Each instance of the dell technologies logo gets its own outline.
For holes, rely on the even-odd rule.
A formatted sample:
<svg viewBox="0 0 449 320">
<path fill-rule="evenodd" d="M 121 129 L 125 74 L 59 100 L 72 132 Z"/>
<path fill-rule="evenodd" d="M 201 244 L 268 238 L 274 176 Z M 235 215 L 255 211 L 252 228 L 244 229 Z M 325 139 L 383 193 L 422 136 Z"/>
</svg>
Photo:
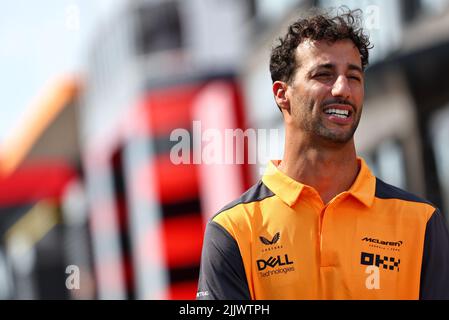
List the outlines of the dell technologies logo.
<svg viewBox="0 0 449 320">
<path fill-rule="evenodd" d="M 294 262 L 290 260 L 287 254 L 282 255 L 284 256 L 278 255 L 276 257 L 270 256 L 267 260 L 263 259 L 257 260 L 257 267 L 259 272 L 259 276 L 263 278 L 267 278 L 276 275 L 282 276 L 295 271 Z"/>
<path fill-rule="evenodd" d="M 267 260 L 261 259 L 257 260 L 257 266 L 259 271 L 261 271 L 267 268 L 267 267 L 274 268 L 277 266 L 283 266 L 293 264 L 293 262 L 289 260 L 288 256 L 286 253 L 283 257 L 279 255 L 275 257 L 270 256 Z"/>
</svg>

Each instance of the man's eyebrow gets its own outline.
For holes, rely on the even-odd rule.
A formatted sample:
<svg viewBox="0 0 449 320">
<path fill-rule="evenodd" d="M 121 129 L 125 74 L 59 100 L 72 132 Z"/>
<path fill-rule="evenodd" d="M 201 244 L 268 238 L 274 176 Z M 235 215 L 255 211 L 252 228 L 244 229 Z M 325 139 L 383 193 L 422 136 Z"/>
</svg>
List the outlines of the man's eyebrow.
<svg viewBox="0 0 449 320">
<path fill-rule="evenodd" d="M 318 65 L 312 69 L 315 70 L 322 68 L 327 69 L 331 69 L 335 68 L 335 65 L 331 63 L 326 63 Z M 362 74 L 363 72 L 363 71 L 361 67 L 355 64 L 350 64 L 349 62 L 348 67 L 348 69 L 351 70 L 356 70 L 361 72 Z"/>
<path fill-rule="evenodd" d="M 326 64 L 321 64 L 314 67 L 313 70 L 313 71 L 324 68 L 325 69 L 331 69 L 335 68 L 335 65 L 331 63 L 324 63 Z"/>
<path fill-rule="evenodd" d="M 320 69 L 335 69 L 335 65 L 331 63 L 323 63 L 325 64 L 320 64 L 312 68 L 312 70 L 310 70 L 309 74 L 313 74 L 315 72 Z M 362 68 L 360 66 L 353 64 L 348 64 L 348 69 L 350 70 L 354 70 L 359 72 L 362 74 L 364 73 Z"/>
<path fill-rule="evenodd" d="M 348 64 L 348 69 L 350 70 L 354 70 L 358 71 L 363 74 L 363 70 L 360 66 L 352 64 Z"/>
</svg>

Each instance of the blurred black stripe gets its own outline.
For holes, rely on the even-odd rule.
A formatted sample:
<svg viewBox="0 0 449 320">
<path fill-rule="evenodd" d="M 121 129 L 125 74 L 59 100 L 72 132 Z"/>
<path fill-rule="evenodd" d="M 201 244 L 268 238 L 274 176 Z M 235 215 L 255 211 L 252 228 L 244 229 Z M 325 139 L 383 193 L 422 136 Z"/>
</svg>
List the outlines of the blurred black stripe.
<svg viewBox="0 0 449 320">
<path fill-rule="evenodd" d="M 199 265 L 192 265 L 188 266 L 180 267 L 170 269 L 169 274 L 170 283 L 174 283 L 178 282 L 187 281 L 197 280 L 198 279 L 199 271 Z"/>
<path fill-rule="evenodd" d="M 187 200 L 174 203 L 165 203 L 161 204 L 164 218 L 175 217 L 184 215 L 189 214 L 196 213 L 201 214 L 201 206 L 199 197 L 193 199 L 187 199 Z"/>
</svg>

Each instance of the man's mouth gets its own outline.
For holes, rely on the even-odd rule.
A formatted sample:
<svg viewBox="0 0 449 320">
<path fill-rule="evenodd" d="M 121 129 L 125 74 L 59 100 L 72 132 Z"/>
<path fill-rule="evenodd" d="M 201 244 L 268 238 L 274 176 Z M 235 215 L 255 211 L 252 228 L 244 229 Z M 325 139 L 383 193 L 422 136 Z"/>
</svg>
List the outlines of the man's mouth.
<svg viewBox="0 0 449 320">
<path fill-rule="evenodd" d="M 350 114 L 349 110 L 347 110 L 337 109 L 331 108 L 324 111 L 325 113 L 331 115 L 341 118 L 348 118 Z"/>
<path fill-rule="evenodd" d="M 333 104 L 325 107 L 323 111 L 326 115 L 328 120 L 330 120 L 330 121 L 338 124 L 343 125 L 349 124 L 352 120 L 352 115 L 354 111 L 351 105 L 341 104 Z"/>
</svg>

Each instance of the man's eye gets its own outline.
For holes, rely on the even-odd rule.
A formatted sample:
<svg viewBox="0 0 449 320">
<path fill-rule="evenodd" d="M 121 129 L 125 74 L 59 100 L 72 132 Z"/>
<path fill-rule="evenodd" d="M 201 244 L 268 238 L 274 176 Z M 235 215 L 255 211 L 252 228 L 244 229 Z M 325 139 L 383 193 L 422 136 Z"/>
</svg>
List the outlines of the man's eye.
<svg viewBox="0 0 449 320">
<path fill-rule="evenodd" d="M 329 73 L 318 73 L 320 74 L 316 74 L 315 77 L 320 78 L 325 78 L 333 76 Z"/>
<path fill-rule="evenodd" d="M 355 80 L 360 82 L 361 80 L 361 78 L 357 76 L 349 76 L 349 79 Z"/>
</svg>

